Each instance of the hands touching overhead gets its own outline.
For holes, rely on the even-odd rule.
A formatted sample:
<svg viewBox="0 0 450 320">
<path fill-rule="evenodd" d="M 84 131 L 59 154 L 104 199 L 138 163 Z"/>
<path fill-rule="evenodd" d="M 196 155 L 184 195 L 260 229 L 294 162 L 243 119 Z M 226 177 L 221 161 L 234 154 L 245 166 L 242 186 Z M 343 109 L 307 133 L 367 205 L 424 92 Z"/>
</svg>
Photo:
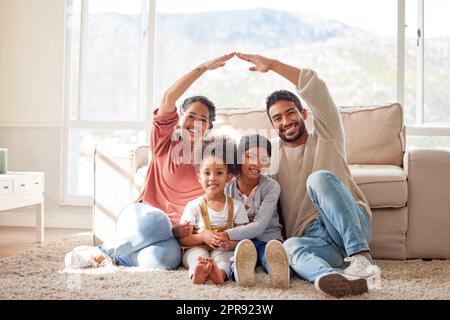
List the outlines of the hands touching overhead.
<svg viewBox="0 0 450 320">
<path fill-rule="evenodd" d="M 227 54 L 211 60 L 203 63 L 196 68 L 195 70 L 201 71 L 214 70 L 221 67 L 225 66 L 226 62 L 235 56 L 242 60 L 246 61 L 253 64 L 249 69 L 251 71 L 258 71 L 264 73 L 271 70 L 274 60 L 259 55 L 253 54 L 248 54 L 237 52 L 233 52 L 228 54 Z"/>
<path fill-rule="evenodd" d="M 257 71 L 265 73 L 266 72 L 272 69 L 273 64 L 274 60 L 259 55 L 251 54 L 238 53 L 235 55 L 242 60 L 249 62 L 253 64 L 254 65 L 249 68 L 250 71 Z"/>
<path fill-rule="evenodd" d="M 300 71 L 300 69 L 283 63 L 277 60 L 265 57 L 255 54 L 249 54 L 238 52 L 233 52 L 205 62 L 201 64 L 196 68 L 190 71 L 178 80 L 166 91 L 162 102 L 159 109 L 158 114 L 162 115 L 167 114 L 176 110 L 175 103 L 180 96 L 204 73 L 209 70 L 214 70 L 225 66 L 226 62 L 235 56 L 242 60 L 247 61 L 253 65 L 248 70 L 265 73 L 271 70 L 277 73 L 291 82 L 295 85 L 297 85 Z"/>
<path fill-rule="evenodd" d="M 195 70 L 197 71 L 201 71 L 214 70 L 219 68 L 225 66 L 226 62 L 226 61 L 230 60 L 234 55 L 235 57 L 235 53 L 233 52 L 208 61 L 203 63 L 196 68 Z"/>
<path fill-rule="evenodd" d="M 244 61 L 251 63 L 252 65 L 248 70 L 253 72 L 257 71 L 262 73 L 266 73 L 270 70 L 280 75 L 288 80 L 296 86 L 297 86 L 300 72 L 301 70 L 298 68 L 284 63 L 275 59 L 271 59 L 257 54 L 250 54 L 238 52 L 233 52 L 202 64 L 198 67 L 206 70 L 212 70 L 224 66 L 226 61 L 230 60 L 231 58 L 235 56 Z M 204 69 L 205 67 L 210 69 Z"/>
</svg>

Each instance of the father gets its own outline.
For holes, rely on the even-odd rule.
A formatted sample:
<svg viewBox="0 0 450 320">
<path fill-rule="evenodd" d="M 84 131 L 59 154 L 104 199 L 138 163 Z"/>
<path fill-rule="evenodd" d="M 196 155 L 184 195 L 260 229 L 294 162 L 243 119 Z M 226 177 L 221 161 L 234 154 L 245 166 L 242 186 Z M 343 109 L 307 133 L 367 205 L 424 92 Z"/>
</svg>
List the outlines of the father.
<svg viewBox="0 0 450 320">
<path fill-rule="evenodd" d="M 301 277 L 310 282 L 314 282 L 317 290 L 325 294 L 335 297 L 361 294 L 368 291 L 368 282 L 378 278 L 380 273 L 379 268 L 375 266 L 369 252 L 369 243 L 371 232 L 371 212 L 367 201 L 351 176 L 346 159 L 343 128 L 339 112 L 332 99 L 325 84 L 313 70 L 296 68 L 276 60 L 257 55 L 237 53 L 238 57 L 253 64 L 249 71 L 266 72 L 270 70 L 277 73 L 295 85 L 301 98 L 306 102 L 314 117 L 314 129 L 310 134 L 304 125 L 308 115 L 296 94 L 283 90 L 274 92 L 266 99 L 266 110 L 272 125 L 279 135 L 279 150 L 272 155 L 271 174 L 281 185 L 280 199 L 286 234 L 289 239 L 283 244 L 288 253 L 290 266 Z"/>
</svg>

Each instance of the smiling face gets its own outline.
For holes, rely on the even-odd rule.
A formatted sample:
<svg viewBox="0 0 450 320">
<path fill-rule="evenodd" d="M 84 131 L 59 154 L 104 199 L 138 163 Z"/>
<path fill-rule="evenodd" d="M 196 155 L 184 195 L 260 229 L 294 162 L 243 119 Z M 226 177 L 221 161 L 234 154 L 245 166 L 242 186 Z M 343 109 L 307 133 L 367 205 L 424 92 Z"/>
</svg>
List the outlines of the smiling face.
<svg viewBox="0 0 450 320">
<path fill-rule="evenodd" d="M 243 153 L 242 156 L 240 168 L 240 175 L 244 176 L 250 180 L 259 180 L 265 169 L 267 169 L 270 163 L 270 158 L 266 149 L 264 148 L 252 147 L 254 148 L 250 148 Z"/>
<path fill-rule="evenodd" d="M 280 100 L 272 105 L 269 110 L 269 113 L 273 128 L 277 130 L 279 137 L 284 141 L 288 143 L 295 143 L 301 140 L 302 136 L 306 133 L 306 129 L 304 119 L 306 120 L 307 116 L 306 110 L 304 109 L 300 112 L 296 106 L 294 102 L 286 100 Z"/>
<path fill-rule="evenodd" d="M 218 196 L 224 194 L 224 190 L 226 183 L 230 181 L 232 177 L 232 174 L 228 172 L 227 166 L 220 158 L 213 155 L 211 155 L 204 158 L 199 168 L 198 179 L 203 189 L 208 196 Z"/>
<path fill-rule="evenodd" d="M 198 141 L 204 136 L 206 132 L 209 127 L 209 111 L 207 106 L 201 102 L 194 102 L 184 111 L 182 115 L 181 124 L 182 134 L 183 140 L 192 142 Z"/>
</svg>

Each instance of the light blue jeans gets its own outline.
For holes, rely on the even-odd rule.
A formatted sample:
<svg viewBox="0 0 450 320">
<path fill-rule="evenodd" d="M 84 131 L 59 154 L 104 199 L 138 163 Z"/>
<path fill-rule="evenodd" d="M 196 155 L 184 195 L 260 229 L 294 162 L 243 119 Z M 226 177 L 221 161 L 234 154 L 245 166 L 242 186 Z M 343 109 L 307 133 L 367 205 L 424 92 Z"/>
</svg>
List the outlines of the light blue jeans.
<svg viewBox="0 0 450 320">
<path fill-rule="evenodd" d="M 132 266 L 155 269 L 173 269 L 178 267 L 181 263 L 181 248 L 179 243 L 172 233 L 172 225 L 167 215 L 159 209 L 142 203 L 133 203 L 123 209 L 118 218 L 115 237 L 105 242 L 98 247 L 114 260 L 117 265 Z"/>
<path fill-rule="evenodd" d="M 302 237 L 293 237 L 286 240 L 283 245 L 287 251 L 291 268 L 302 278 L 313 283 L 316 278 L 322 274 L 330 272 L 340 272 L 344 264 L 344 258 L 362 251 L 368 250 L 372 227 L 368 216 L 363 207 L 357 204 L 347 187 L 330 171 L 321 170 L 313 173 L 307 179 L 307 192 L 319 212 L 319 218 L 310 223 Z"/>
</svg>

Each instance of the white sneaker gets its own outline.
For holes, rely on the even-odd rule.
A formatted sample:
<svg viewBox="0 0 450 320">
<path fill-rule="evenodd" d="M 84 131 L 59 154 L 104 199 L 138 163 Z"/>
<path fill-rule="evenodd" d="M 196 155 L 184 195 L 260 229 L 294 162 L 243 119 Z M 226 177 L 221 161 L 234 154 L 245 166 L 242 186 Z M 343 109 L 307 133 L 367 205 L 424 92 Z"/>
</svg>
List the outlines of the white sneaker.
<svg viewBox="0 0 450 320">
<path fill-rule="evenodd" d="M 257 254 L 256 249 L 252 241 L 248 239 L 240 241 L 236 247 L 234 255 L 235 269 L 235 274 L 234 274 L 236 282 L 241 286 L 247 287 L 250 286 L 254 286 L 256 283 L 255 270 L 257 259 Z"/>
<path fill-rule="evenodd" d="M 271 284 L 273 288 L 289 289 L 289 278 L 290 272 L 288 258 L 287 254 L 281 242 L 277 240 L 271 240 L 266 244 L 265 255 L 266 261 L 268 265 L 270 273 L 271 279 Z"/>
<path fill-rule="evenodd" d="M 83 268 L 104 266 L 108 265 L 112 265 L 112 259 L 97 247 L 93 246 L 80 246 L 75 248 L 70 252 L 65 255 L 65 264 L 66 268 L 73 269 Z M 101 263 L 96 262 L 101 259 Z M 103 256 L 103 261 L 101 258 Z"/>
<path fill-rule="evenodd" d="M 362 255 L 357 254 L 350 257 L 345 258 L 344 261 L 351 263 L 347 268 L 343 270 L 343 273 L 350 278 L 362 278 L 366 279 L 369 289 L 379 288 L 381 279 L 381 271 L 379 267 L 371 263 L 367 258 Z"/>
<path fill-rule="evenodd" d="M 368 292 L 368 288 L 366 279 L 360 278 L 351 278 L 343 274 L 336 272 L 332 272 L 330 273 L 326 273 L 316 278 L 315 283 L 315 288 L 320 292 L 328 296 L 339 298 L 346 296 L 353 295 L 359 295 Z"/>
</svg>

